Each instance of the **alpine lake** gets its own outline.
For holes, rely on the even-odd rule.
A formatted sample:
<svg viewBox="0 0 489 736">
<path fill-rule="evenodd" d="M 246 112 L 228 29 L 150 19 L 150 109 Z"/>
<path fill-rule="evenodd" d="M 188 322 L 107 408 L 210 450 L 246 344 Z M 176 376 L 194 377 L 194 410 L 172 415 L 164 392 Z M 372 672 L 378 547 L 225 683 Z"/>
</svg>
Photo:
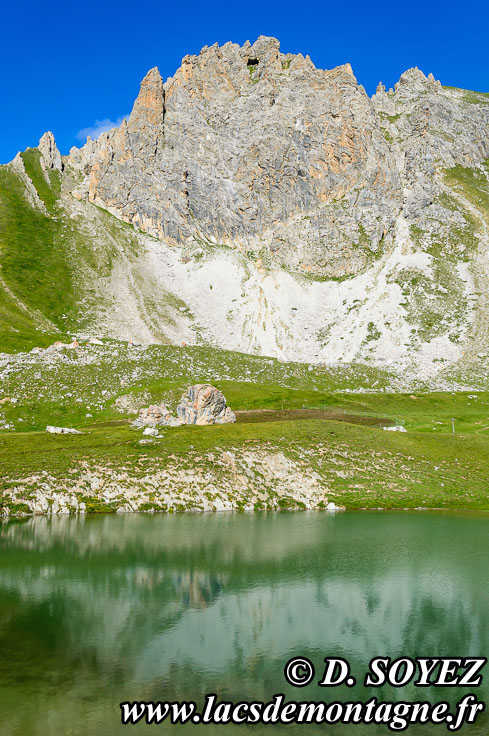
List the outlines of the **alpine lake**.
<svg viewBox="0 0 489 736">
<path fill-rule="evenodd" d="M 363 678 L 373 657 L 483 657 L 489 655 L 489 514 L 473 512 L 355 511 L 342 513 L 306 512 L 191 514 L 116 514 L 61 517 L 37 516 L 0 524 L 0 735 L 5 736 L 109 736 L 126 733 L 223 733 L 351 734 L 359 736 L 390 733 L 385 725 L 218 725 L 121 724 L 121 701 L 195 700 L 201 706 L 207 693 L 216 693 L 219 700 L 271 700 L 276 693 L 284 693 L 287 700 L 362 700 L 447 701 L 454 704 L 471 691 L 482 701 L 489 698 L 489 675 L 478 688 L 457 687 L 363 687 Z M 357 682 L 353 687 L 319 688 L 325 657 L 347 658 Z M 293 656 L 305 656 L 315 664 L 316 676 L 311 684 L 298 690 L 284 679 L 284 665 Z M 489 733 L 489 715 L 483 711 L 473 725 L 465 725 L 458 733 L 482 736 Z M 411 725 L 406 733 L 425 735 L 449 733 L 446 725 Z"/>
</svg>

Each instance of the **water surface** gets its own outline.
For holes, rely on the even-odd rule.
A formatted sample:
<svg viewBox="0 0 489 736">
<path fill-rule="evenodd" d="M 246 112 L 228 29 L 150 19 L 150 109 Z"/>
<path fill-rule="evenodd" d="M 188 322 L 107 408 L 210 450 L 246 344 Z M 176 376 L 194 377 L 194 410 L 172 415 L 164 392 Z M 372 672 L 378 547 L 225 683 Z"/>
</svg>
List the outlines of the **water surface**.
<svg viewBox="0 0 489 736">
<path fill-rule="evenodd" d="M 0 525 L 0 733 L 4 736 L 80 735 L 91 736 L 149 732 L 204 733 L 205 726 L 121 726 L 119 703 L 124 700 L 202 699 L 207 692 L 216 692 L 221 699 L 267 700 L 282 691 L 292 700 L 368 699 L 376 693 L 379 698 L 456 700 L 471 690 L 419 693 L 419 688 L 364 690 L 360 685 L 348 690 L 327 691 L 314 685 L 298 690 L 285 685 L 283 666 L 291 656 L 305 655 L 315 663 L 319 674 L 324 656 L 346 656 L 358 681 L 373 656 L 489 656 L 489 517 L 483 515 L 409 512 L 354 512 L 335 514 L 291 513 L 180 515 L 109 515 L 86 517 L 39 517 Z M 263 734 L 284 731 L 284 726 L 212 727 L 206 732 Z M 287 725 L 287 734 L 338 733 L 338 728 Z M 339 728 L 339 732 L 359 736 L 389 733 L 375 725 Z M 474 727 L 464 728 L 462 734 L 489 734 L 489 722 L 485 713 Z M 447 734 L 446 727 L 422 726 L 409 728 L 408 734 Z M 489 700 L 489 672 L 477 695 Z"/>
</svg>

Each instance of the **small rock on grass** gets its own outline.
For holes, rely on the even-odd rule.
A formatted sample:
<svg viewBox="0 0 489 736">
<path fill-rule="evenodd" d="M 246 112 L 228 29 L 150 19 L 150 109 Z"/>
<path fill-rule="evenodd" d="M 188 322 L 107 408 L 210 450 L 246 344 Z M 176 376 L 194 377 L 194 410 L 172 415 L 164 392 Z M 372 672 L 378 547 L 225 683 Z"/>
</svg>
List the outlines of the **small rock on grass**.
<svg viewBox="0 0 489 736">
<path fill-rule="evenodd" d="M 46 430 L 48 433 L 59 434 L 82 434 L 82 432 L 72 428 L 66 428 L 58 427 L 50 425 L 47 425 Z"/>
</svg>

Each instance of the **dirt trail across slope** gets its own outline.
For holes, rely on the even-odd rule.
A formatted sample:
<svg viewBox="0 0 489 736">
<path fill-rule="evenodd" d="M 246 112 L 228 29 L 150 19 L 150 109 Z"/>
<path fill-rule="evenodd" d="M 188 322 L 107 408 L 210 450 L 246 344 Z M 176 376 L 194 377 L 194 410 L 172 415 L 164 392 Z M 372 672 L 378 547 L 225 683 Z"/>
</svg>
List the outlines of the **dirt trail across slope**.
<svg viewBox="0 0 489 736">
<path fill-rule="evenodd" d="M 337 421 L 380 428 L 386 426 L 392 426 L 394 421 L 385 417 L 365 416 L 351 414 L 341 411 L 329 411 L 318 409 L 288 409 L 283 410 L 267 409 L 258 409 L 254 410 L 239 410 L 234 412 L 238 423 L 260 423 L 286 421 L 309 420 L 309 419 Z M 85 428 L 95 428 L 121 426 L 129 424 L 131 419 L 120 419 L 89 425 Z"/>
<path fill-rule="evenodd" d="M 363 425 L 368 426 L 390 426 L 394 423 L 390 419 L 383 417 L 362 416 L 358 415 L 350 414 L 340 411 L 331 411 L 311 409 L 292 409 L 286 410 L 259 409 L 255 410 L 244 410 L 235 412 L 238 423 L 249 423 L 304 420 L 311 419 L 331 420 Z"/>
</svg>

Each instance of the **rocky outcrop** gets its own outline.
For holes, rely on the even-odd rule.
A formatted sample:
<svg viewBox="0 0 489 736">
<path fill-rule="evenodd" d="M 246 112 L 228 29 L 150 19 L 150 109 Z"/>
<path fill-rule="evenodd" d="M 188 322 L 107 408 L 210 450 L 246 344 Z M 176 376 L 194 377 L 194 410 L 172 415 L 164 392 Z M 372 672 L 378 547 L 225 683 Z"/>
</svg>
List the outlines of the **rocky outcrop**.
<svg viewBox="0 0 489 736">
<path fill-rule="evenodd" d="M 226 400 L 222 392 L 208 384 L 197 384 L 188 388 L 187 393 L 183 395 L 181 400 L 177 407 L 177 415 L 182 424 L 191 424 L 202 425 L 232 423 L 236 421 L 236 416 L 227 405 Z"/>
<path fill-rule="evenodd" d="M 0 496 L 0 516 L 32 514 L 86 513 L 93 511 L 153 511 L 162 512 L 207 511 L 305 509 L 338 510 L 330 505 L 330 484 L 306 461 L 298 459 L 296 451 L 291 458 L 278 448 L 260 445 L 253 449 L 235 452 L 216 450 L 198 455 L 189 448 L 183 456 L 165 457 L 158 453 L 143 458 L 144 472 L 132 472 L 126 468 L 111 467 L 86 462 L 75 466 L 76 470 L 59 477 L 46 471 L 35 475 L 18 477 Z M 158 433 L 151 429 L 151 434 L 138 442 L 151 446 L 164 445 L 164 439 L 158 439 Z M 318 448 L 318 454 L 324 454 L 323 448 Z"/>
<path fill-rule="evenodd" d="M 45 171 L 54 170 L 61 172 L 63 168 L 63 165 L 60 152 L 57 147 L 54 136 L 50 130 L 43 134 L 43 135 L 39 141 L 38 148 L 41 154 L 41 165 Z"/>
<path fill-rule="evenodd" d="M 194 425 L 203 425 L 232 423 L 236 421 L 236 416 L 227 405 L 226 400 L 222 392 L 208 384 L 199 384 L 188 387 L 187 392 L 183 394 L 180 402 L 177 407 L 177 417 L 173 416 L 164 403 L 141 409 L 138 417 L 131 425 L 136 428 L 165 426 Z"/>
<path fill-rule="evenodd" d="M 170 426 L 179 426 L 182 422 L 172 415 L 164 403 L 157 405 L 151 405 L 140 410 L 138 418 L 132 422 L 132 426 L 136 428 L 149 427 L 156 427 L 161 425 Z"/>
<path fill-rule="evenodd" d="M 439 193 L 439 185 L 435 177 L 437 171 L 455 166 L 474 167 L 489 157 L 489 110 L 483 95 L 442 87 L 432 74 L 426 75 L 416 67 L 403 73 L 394 89 L 387 94 L 384 87 L 380 85 L 372 99 L 373 106 L 379 116 L 382 128 L 392 143 L 392 148 L 400 153 L 398 165 L 403 185 L 408 188 L 407 211 L 411 219 L 421 216 L 423 209 L 430 205 Z"/>
<path fill-rule="evenodd" d="M 140 92 L 136 100 L 131 114 L 127 123 L 123 125 L 124 133 L 127 137 L 127 142 L 136 158 L 141 157 L 141 165 L 150 157 L 155 157 L 158 153 L 158 145 L 163 142 L 164 102 L 164 93 L 163 82 L 159 70 L 155 67 L 148 72 L 141 84 Z"/>
</svg>

